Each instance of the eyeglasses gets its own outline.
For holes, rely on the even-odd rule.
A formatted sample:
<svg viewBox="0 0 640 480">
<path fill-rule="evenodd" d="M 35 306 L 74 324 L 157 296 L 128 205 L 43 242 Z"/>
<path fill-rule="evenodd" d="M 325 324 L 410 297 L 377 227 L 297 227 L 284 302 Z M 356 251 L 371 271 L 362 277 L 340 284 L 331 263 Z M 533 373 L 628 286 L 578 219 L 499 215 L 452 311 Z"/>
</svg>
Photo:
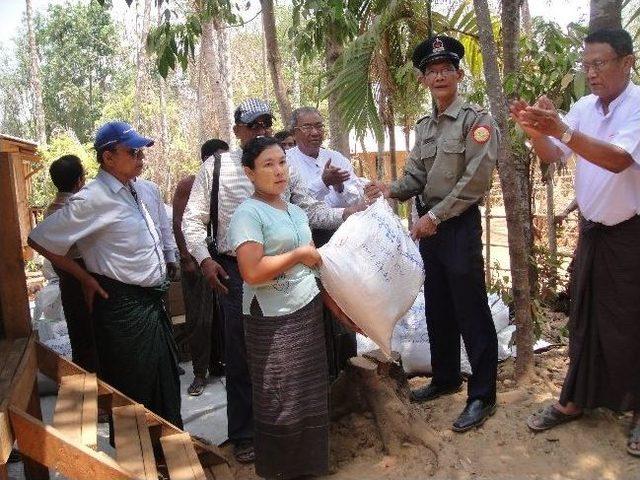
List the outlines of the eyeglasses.
<svg viewBox="0 0 640 480">
<path fill-rule="evenodd" d="M 594 73 L 600 73 L 608 63 L 612 61 L 623 57 L 621 56 L 617 56 L 608 59 L 600 60 L 596 60 L 592 62 L 587 62 L 583 61 L 578 63 L 578 69 L 586 73 L 593 69 Z"/>
<path fill-rule="evenodd" d="M 136 158 L 139 156 L 143 153 L 143 148 L 123 148 L 122 150 L 127 153 L 130 157 Z"/>
<path fill-rule="evenodd" d="M 457 70 L 456 68 L 451 66 L 440 70 L 433 70 L 427 69 L 424 73 L 424 77 L 429 80 L 435 79 L 439 75 L 446 79 L 456 74 Z"/>
<path fill-rule="evenodd" d="M 260 130 L 264 130 L 268 129 L 272 127 L 272 121 L 269 119 L 270 120 L 256 121 L 246 124 L 246 127 L 254 131 Z"/>
<path fill-rule="evenodd" d="M 317 123 L 313 124 L 305 124 L 294 127 L 297 128 L 303 132 L 307 134 L 310 133 L 315 130 L 320 131 L 318 132 L 323 132 L 325 127 L 323 123 Z"/>
</svg>

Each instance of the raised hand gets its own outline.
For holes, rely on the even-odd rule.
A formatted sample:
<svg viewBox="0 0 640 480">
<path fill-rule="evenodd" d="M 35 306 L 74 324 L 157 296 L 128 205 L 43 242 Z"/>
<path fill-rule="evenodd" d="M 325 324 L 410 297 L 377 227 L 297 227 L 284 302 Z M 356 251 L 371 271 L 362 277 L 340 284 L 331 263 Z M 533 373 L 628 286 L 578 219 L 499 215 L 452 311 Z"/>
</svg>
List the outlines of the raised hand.
<svg viewBox="0 0 640 480">
<path fill-rule="evenodd" d="M 325 165 L 322 174 L 322 180 L 327 187 L 332 186 L 338 191 L 340 192 L 344 189 L 343 183 L 349 179 L 350 175 L 348 171 L 335 167 L 331 165 L 331 159 L 329 159 Z"/>
</svg>

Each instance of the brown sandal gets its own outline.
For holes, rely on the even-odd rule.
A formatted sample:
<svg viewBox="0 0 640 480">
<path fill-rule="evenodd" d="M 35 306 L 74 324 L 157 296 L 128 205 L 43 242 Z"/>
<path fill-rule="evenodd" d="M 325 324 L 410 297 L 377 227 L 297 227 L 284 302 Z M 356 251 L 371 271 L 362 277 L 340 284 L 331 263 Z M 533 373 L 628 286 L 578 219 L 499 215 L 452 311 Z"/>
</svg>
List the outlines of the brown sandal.
<svg viewBox="0 0 640 480">
<path fill-rule="evenodd" d="M 528 427 L 535 432 L 541 432 L 553 428 L 557 426 L 577 419 L 582 416 L 583 412 L 571 415 L 562 413 L 553 405 L 549 405 L 536 412 L 529 416 L 526 422 Z"/>
</svg>

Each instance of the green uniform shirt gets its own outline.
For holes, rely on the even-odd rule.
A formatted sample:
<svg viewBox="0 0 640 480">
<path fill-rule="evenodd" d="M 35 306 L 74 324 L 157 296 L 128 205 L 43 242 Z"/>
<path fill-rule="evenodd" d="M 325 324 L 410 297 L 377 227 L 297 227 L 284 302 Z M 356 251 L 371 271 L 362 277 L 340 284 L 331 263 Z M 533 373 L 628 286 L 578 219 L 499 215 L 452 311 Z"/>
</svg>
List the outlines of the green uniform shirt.
<svg viewBox="0 0 640 480">
<path fill-rule="evenodd" d="M 416 137 L 415 144 L 407 160 L 403 176 L 390 186 L 391 196 L 404 201 L 416 195 L 421 195 L 422 204 L 442 221 L 459 215 L 472 205 L 480 201 L 490 186 L 496 161 L 500 135 L 495 122 L 486 110 L 476 105 L 466 103 L 458 96 L 451 105 L 439 116 L 427 116 L 418 121 L 415 129 Z"/>
</svg>

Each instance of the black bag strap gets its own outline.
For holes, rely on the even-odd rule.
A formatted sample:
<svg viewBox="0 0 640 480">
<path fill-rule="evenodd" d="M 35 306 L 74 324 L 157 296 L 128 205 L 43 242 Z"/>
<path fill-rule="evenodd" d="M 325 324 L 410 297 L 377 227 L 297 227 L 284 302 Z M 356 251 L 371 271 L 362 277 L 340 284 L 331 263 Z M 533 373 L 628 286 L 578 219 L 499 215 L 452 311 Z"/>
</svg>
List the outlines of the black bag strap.
<svg viewBox="0 0 640 480">
<path fill-rule="evenodd" d="M 218 213 L 218 202 L 220 178 L 221 162 L 221 155 L 218 153 L 214 153 L 214 167 L 212 179 L 212 186 L 210 200 L 210 219 L 208 228 L 211 241 L 211 245 L 215 245 L 217 250 Z"/>
</svg>

